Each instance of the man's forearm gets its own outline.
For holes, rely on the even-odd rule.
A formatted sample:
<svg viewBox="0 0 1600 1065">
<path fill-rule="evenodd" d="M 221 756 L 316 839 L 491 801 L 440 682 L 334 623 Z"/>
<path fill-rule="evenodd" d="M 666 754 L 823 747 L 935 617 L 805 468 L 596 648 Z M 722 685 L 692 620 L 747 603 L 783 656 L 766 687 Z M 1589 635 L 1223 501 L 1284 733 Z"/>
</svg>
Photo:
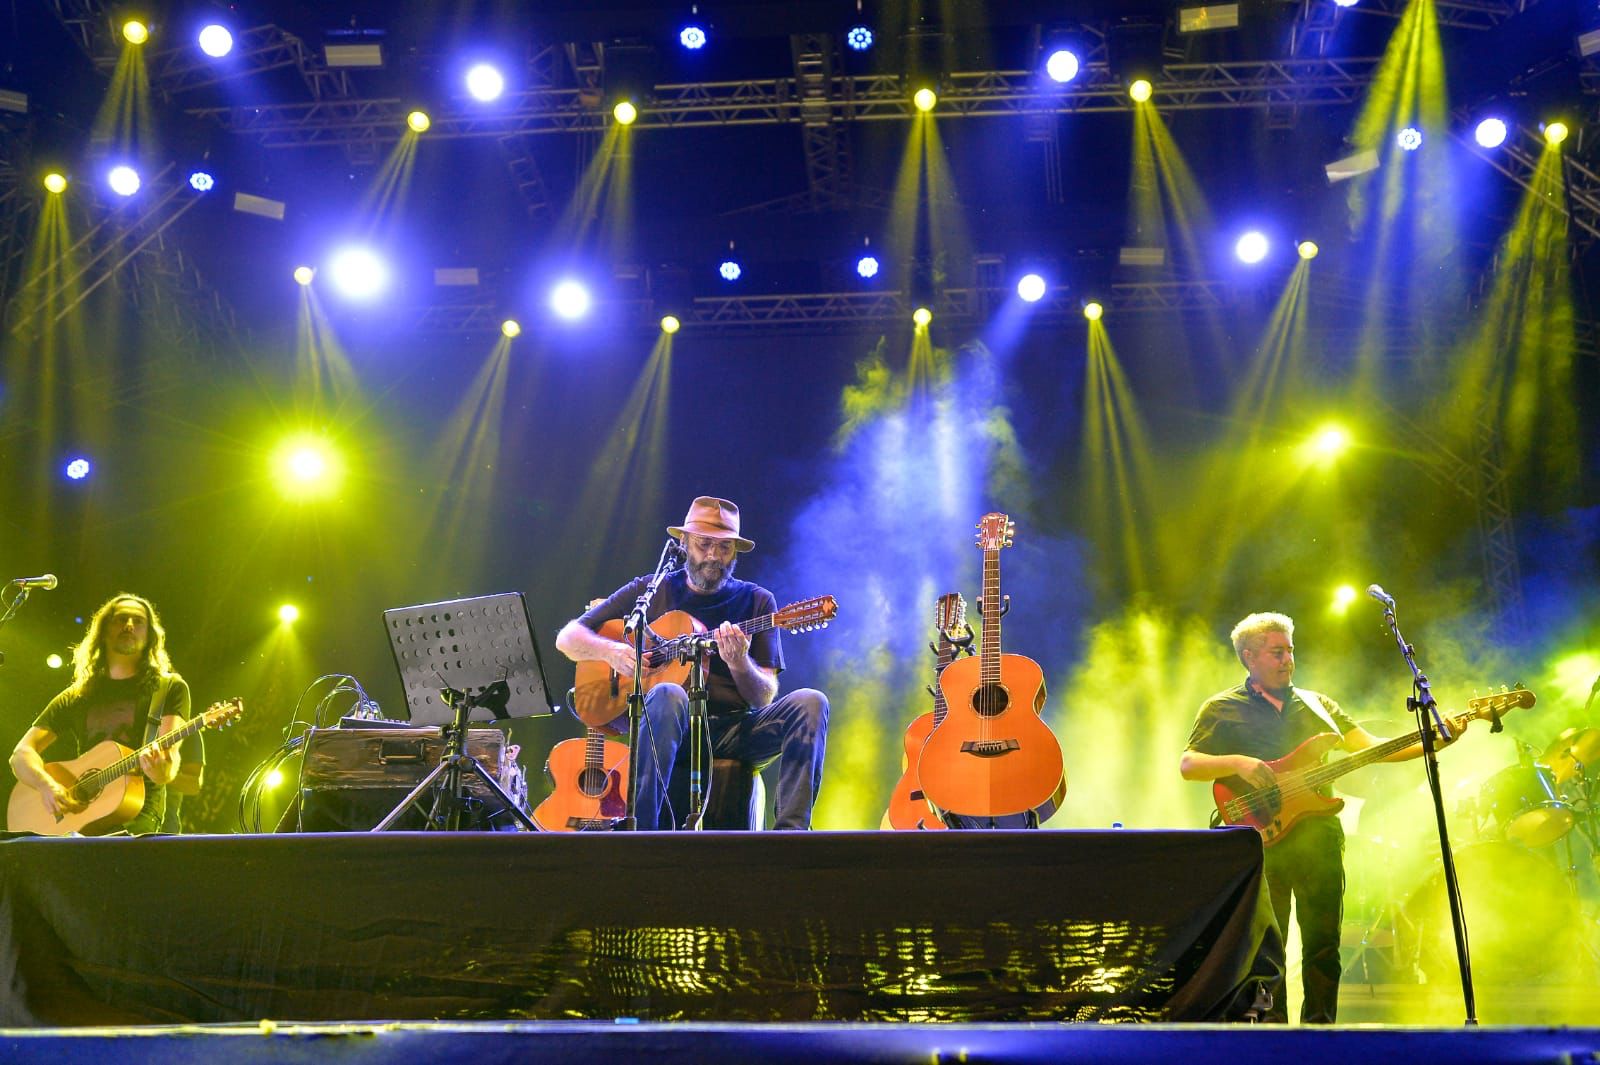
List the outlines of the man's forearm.
<svg viewBox="0 0 1600 1065">
<path fill-rule="evenodd" d="M 19 747 L 14 750 L 9 762 L 12 772 L 18 781 L 37 790 L 46 788 L 51 779 L 43 768 L 43 761 L 38 752 L 28 747 Z"/>
<path fill-rule="evenodd" d="M 556 648 L 572 661 L 607 660 L 609 650 L 616 641 L 600 636 L 579 621 L 574 620 L 562 628 L 556 638 Z"/>
<path fill-rule="evenodd" d="M 740 663 L 730 663 L 729 668 L 741 697 L 752 707 L 760 707 L 768 705 L 775 700 L 778 689 L 778 679 L 760 667 L 751 659 L 747 657 Z"/>
</svg>

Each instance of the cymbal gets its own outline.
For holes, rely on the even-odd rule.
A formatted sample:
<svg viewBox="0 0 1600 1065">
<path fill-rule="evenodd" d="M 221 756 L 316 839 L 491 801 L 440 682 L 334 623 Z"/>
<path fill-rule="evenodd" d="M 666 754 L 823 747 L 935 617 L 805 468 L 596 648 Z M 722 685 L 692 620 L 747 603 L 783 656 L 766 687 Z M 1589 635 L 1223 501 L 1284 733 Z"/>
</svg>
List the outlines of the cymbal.
<svg viewBox="0 0 1600 1065">
<path fill-rule="evenodd" d="M 1600 774 L 1600 729 L 1572 727 L 1562 731 L 1541 756 L 1540 761 L 1548 765 L 1556 781 L 1564 783 L 1582 773 L 1590 775 Z"/>
</svg>

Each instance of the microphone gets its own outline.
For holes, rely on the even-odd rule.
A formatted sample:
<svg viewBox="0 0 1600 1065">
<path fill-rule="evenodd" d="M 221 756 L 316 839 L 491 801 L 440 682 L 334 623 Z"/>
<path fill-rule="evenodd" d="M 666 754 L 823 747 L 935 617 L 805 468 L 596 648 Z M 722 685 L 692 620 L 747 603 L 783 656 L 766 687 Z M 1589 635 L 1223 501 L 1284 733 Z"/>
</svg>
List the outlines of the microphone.
<svg viewBox="0 0 1600 1065">
<path fill-rule="evenodd" d="M 1395 600 L 1382 589 L 1378 584 L 1374 583 L 1367 588 L 1367 595 L 1385 606 L 1387 610 L 1393 611 L 1395 607 Z"/>
<path fill-rule="evenodd" d="M 41 576 L 16 579 L 10 582 L 13 586 L 27 590 L 36 589 L 51 590 L 57 587 L 58 579 L 54 574 L 45 574 Z"/>
</svg>

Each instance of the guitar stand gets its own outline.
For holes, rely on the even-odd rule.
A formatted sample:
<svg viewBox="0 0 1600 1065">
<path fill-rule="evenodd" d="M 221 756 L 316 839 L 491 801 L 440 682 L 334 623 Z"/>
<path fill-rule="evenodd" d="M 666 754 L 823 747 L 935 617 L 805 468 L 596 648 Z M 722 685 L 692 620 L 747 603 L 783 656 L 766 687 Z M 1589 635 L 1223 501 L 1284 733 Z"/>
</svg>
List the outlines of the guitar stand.
<svg viewBox="0 0 1600 1065">
<path fill-rule="evenodd" d="M 466 752 L 469 717 L 482 698 L 445 688 L 440 696 L 455 712 L 454 722 L 441 728 L 446 742 L 444 753 L 438 765 L 413 788 L 371 831 L 376 832 L 387 830 L 412 807 L 423 813 L 419 798 L 432 787 L 434 791 L 433 801 L 425 814 L 425 829 L 460 831 L 467 808 L 481 802 L 466 793 L 466 774 L 474 775 L 503 805 L 525 831 L 540 831 L 539 827 L 498 784 L 477 759 Z"/>
</svg>

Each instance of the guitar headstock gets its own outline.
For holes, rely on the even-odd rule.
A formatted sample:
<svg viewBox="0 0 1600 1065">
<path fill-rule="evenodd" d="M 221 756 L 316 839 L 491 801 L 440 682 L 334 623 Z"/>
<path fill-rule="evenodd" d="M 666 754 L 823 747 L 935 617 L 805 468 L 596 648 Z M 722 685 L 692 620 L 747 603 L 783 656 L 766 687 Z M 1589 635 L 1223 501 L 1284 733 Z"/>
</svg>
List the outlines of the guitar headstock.
<svg viewBox="0 0 1600 1065">
<path fill-rule="evenodd" d="M 959 638 L 965 630 L 966 624 L 967 603 L 961 593 L 946 593 L 938 597 L 935 610 L 936 626 L 940 634 L 952 640 Z"/>
<path fill-rule="evenodd" d="M 1467 704 L 1467 713 L 1474 717 L 1492 717 L 1497 718 L 1512 709 L 1533 707 L 1537 699 L 1533 692 L 1519 685 L 1515 688 L 1509 689 L 1503 688 L 1501 692 L 1481 696 L 1470 699 Z"/>
<path fill-rule="evenodd" d="M 804 600 L 789 605 L 774 613 L 773 626 L 796 633 L 823 628 L 836 616 L 838 607 L 835 599 L 831 594 Z"/>
<path fill-rule="evenodd" d="M 1001 513 L 991 513 L 984 516 L 978 524 L 977 546 L 986 551 L 997 550 L 1011 546 L 1015 523 L 1006 515 Z"/>
<path fill-rule="evenodd" d="M 215 703 L 199 716 L 203 728 L 223 728 L 239 719 L 243 713 L 242 699 L 237 697 Z"/>
</svg>

